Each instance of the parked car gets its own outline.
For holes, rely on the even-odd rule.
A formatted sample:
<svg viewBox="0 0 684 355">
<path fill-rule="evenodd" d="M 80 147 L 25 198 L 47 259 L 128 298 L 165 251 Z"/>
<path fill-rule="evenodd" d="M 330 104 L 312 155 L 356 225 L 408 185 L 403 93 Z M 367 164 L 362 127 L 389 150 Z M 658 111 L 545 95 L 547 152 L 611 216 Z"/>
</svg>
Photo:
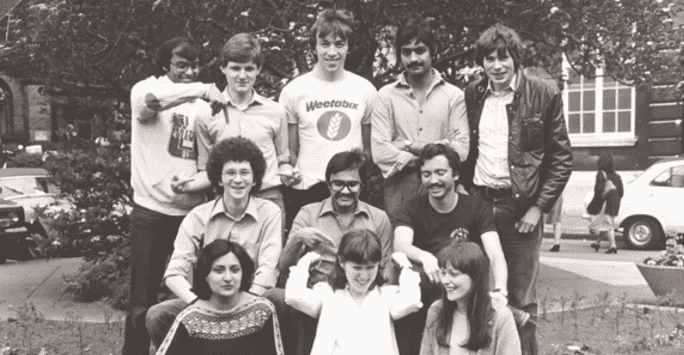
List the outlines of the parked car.
<svg viewBox="0 0 684 355">
<path fill-rule="evenodd" d="M 621 203 L 620 210 L 615 223 L 622 228 L 622 233 L 626 243 L 634 249 L 651 249 L 664 245 L 665 233 L 684 233 L 684 214 L 682 214 L 682 201 L 684 201 L 684 156 L 680 157 L 663 159 L 656 162 L 633 181 L 625 186 L 625 193 Z"/>
<path fill-rule="evenodd" d="M 38 219 L 34 207 L 41 205 L 47 205 L 56 203 L 57 188 L 52 182 L 49 174 L 46 170 L 38 168 L 6 168 L 0 170 L 0 265 L 9 258 L 22 260 L 37 256 L 38 252 L 35 248 L 37 238 L 47 238 L 47 233 Z"/>
</svg>

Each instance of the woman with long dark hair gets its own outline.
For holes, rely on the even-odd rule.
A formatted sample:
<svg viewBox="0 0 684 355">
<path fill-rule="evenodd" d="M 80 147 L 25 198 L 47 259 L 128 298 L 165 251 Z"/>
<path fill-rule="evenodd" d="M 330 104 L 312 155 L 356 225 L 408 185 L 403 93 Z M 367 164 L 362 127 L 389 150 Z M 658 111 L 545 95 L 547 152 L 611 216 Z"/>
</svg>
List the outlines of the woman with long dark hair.
<svg viewBox="0 0 684 355">
<path fill-rule="evenodd" d="M 490 355 L 521 355 L 521 345 L 513 314 L 506 306 L 494 307 L 488 294 L 489 282 L 489 260 L 478 244 L 471 242 L 452 243 L 437 255 L 440 268 L 441 283 L 443 287 L 442 298 L 434 302 L 429 309 L 422 341 L 420 355 L 444 355 L 467 354 Z"/>
<path fill-rule="evenodd" d="M 609 248 L 606 252 L 608 254 L 617 254 L 617 248 L 615 238 L 615 223 L 614 219 L 617 215 L 619 211 L 621 199 L 624 194 L 623 184 L 621 178 L 615 171 L 613 156 L 608 152 L 604 152 L 600 156 L 597 162 L 598 171 L 596 177 L 593 198 L 587 207 L 587 212 L 590 216 L 590 232 L 597 235 L 596 241 L 590 245 L 598 252 L 600 248 L 600 242 L 604 233 L 608 236 Z"/>
<path fill-rule="evenodd" d="M 180 313 L 157 351 L 157 355 L 216 355 L 220 354 L 243 355 L 249 354 L 270 355 L 284 355 L 277 316 L 273 304 L 268 300 L 248 292 L 255 272 L 255 265 L 243 247 L 227 240 L 216 240 L 207 245 L 201 252 L 193 277 L 195 282 L 193 290 L 199 298 L 196 302 L 191 304 Z"/>
</svg>

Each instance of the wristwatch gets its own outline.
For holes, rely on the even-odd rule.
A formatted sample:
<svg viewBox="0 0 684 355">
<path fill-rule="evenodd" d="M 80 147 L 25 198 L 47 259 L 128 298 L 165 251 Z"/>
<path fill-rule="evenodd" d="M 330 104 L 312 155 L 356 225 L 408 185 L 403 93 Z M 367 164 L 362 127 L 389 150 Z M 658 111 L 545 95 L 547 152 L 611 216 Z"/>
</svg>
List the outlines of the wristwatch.
<svg viewBox="0 0 684 355">
<path fill-rule="evenodd" d="M 409 151 L 410 151 L 410 147 L 412 146 L 413 142 L 414 141 L 409 140 L 405 140 L 404 143 L 404 149 L 402 150 Z"/>
</svg>

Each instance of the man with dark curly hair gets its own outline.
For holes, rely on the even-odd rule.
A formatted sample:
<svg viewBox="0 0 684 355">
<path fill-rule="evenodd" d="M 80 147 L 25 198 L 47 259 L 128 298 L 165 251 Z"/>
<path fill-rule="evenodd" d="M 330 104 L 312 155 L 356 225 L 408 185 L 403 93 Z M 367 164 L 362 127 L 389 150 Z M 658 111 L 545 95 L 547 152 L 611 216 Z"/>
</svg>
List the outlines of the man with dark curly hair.
<svg viewBox="0 0 684 355">
<path fill-rule="evenodd" d="M 266 162 L 260 149 L 249 139 L 242 137 L 234 137 L 219 142 L 213 149 L 206 164 L 208 177 L 218 197 L 193 209 L 182 222 L 174 244 L 174 250 L 164 277 L 165 283 L 178 298 L 166 301 L 151 308 L 147 315 L 147 328 L 153 343 L 158 347 L 176 316 L 183 308 L 197 300 L 197 296 L 192 288 L 192 273 L 201 249 L 206 245 L 217 239 L 226 239 L 241 245 L 255 262 L 256 266 L 253 283 L 249 291 L 258 295 L 275 286 L 279 272 L 277 266 L 282 247 L 281 242 L 281 215 L 279 207 L 275 203 L 254 196 L 259 192 L 266 169 Z"/>
</svg>

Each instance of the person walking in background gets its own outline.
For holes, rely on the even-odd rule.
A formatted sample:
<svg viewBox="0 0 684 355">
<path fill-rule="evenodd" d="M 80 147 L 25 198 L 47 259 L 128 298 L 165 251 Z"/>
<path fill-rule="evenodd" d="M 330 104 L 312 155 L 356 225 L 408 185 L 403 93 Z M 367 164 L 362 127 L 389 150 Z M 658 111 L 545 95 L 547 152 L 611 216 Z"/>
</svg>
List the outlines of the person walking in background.
<svg viewBox="0 0 684 355">
<path fill-rule="evenodd" d="M 455 242 L 438 253 L 440 272 L 440 282 L 443 288 L 442 299 L 434 302 L 429 309 L 421 346 L 420 355 L 463 354 L 471 354 L 475 352 L 479 355 L 521 355 L 521 346 L 513 314 L 508 308 L 493 302 L 488 293 L 489 277 L 489 261 L 480 246 L 472 242 Z"/>
<path fill-rule="evenodd" d="M 571 175 L 573 156 L 565 122 L 562 96 L 556 82 L 529 75 L 521 67 L 525 49 L 522 40 L 514 30 L 498 23 L 483 32 L 475 45 L 475 62 L 484 68 L 485 77 L 466 87 L 466 100 L 470 131 L 470 154 L 461 166 L 461 183 L 473 195 L 485 201 L 492 210 L 508 268 L 508 300 L 511 305 L 530 313 L 532 320 L 520 332 L 523 354 L 534 355 L 538 354 L 537 327 L 537 286 L 540 267 L 540 253 L 543 229 L 542 214 L 549 212 L 563 191 Z"/>
<path fill-rule="evenodd" d="M 560 252 L 560 243 L 562 235 L 562 219 L 563 199 L 563 195 L 561 194 L 551 210 L 546 216 L 546 224 L 549 224 L 553 226 L 554 236 L 554 243 L 550 251 L 553 252 Z"/>
<path fill-rule="evenodd" d="M 157 351 L 157 355 L 217 355 L 221 354 L 242 355 L 254 354 L 267 355 L 284 355 L 277 315 L 274 306 L 266 299 L 248 292 L 255 272 L 255 264 L 243 247 L 228 240 L 219 239 L 210 243 L 201 251 L 194 274 L 195 285 L 194 290 L 199 299 L 183 310 L 176 318 L 170 330 Z"/>
<path fill-rule="evenodd" d="M 603 152 L 600 156 L 597 162 L 598 172 L 597 172 L 593 198 L 587 207 L 587 212 L 590 216 L 590 232 L 597 235 L 597 240 L 590 245 L 598 252 L 600 248 L 601 237 L 603 233 L 607 234 L 609 244 L 609 248 L 605 254 L 617 254 L 617 248 L 615 238 L 615 223 L 614 218 L 618 214 L 621 200 L 624 194 L 624 190 L 621 177 L 617 174 L 614 168 L 614 160 L 612 155 L 608 152 Z"/>
<path fill-rule="evenodd" d="M 295 163 L 295 168 L 291 176 L 286 176 L 288 185 L 292 184 L 292 188 L 286 190 L 290 204 L 288 211 L 288 228 L 301 207 L 330 197 L 330 192 L 325 180 L 325 163 L 338 152 L 361 148 L 370 157 L 371 122 L 370 117 L 376 90 L 372 83 L 361 76 L 345 70 L 344 66 L 353 32 L 351 15 L 343 10 L 329 9 L 320 13 L 310 32 L 310 43 L 317 59 L 316 65 L 311 71 L 296 78 L 283 88 L 279 101 L 288 112 L 288 129 L 291 161 Z"/>
</svg>

